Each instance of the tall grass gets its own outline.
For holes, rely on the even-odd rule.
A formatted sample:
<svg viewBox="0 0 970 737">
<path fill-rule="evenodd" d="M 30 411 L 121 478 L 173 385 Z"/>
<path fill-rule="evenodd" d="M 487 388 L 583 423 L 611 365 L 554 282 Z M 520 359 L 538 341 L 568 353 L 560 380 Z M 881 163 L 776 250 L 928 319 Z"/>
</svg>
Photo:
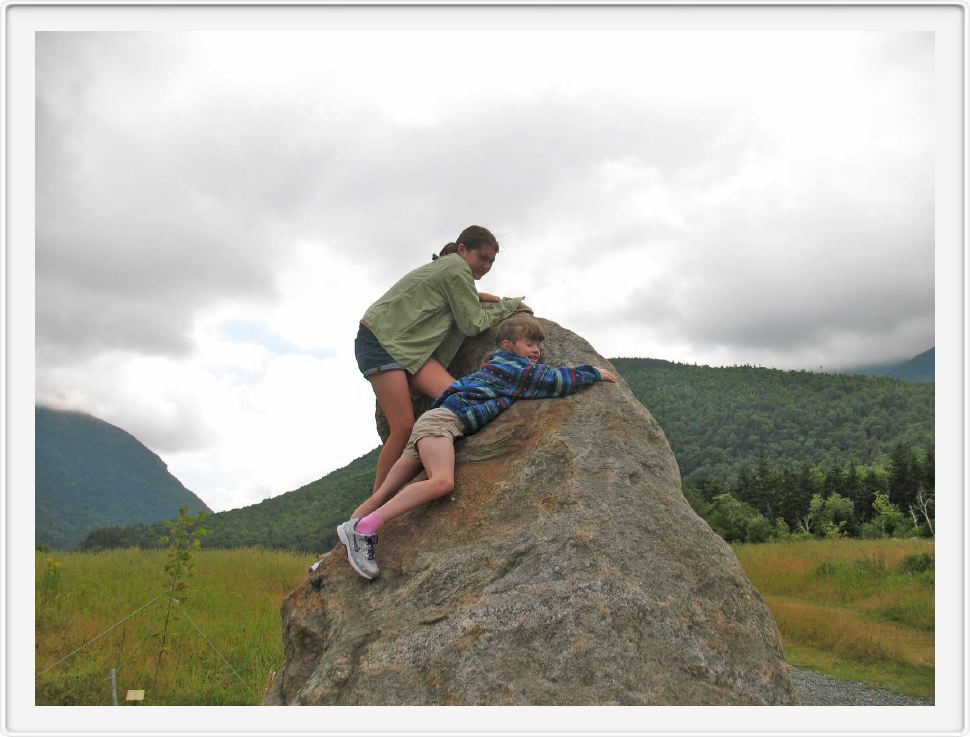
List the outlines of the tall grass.
<svg viewBox="0 0 970 737">
<path fill-rule="evenodd" d="M 116 668 L 119 699 L 123 705 L 127 689 L 146 689 L 145 705 L 238 705 L 259 703 L 269 671 L 278 669 L 283 659 L 279 609 L 283 597 L 306 578 L 307 556 L 257 549 L 196 552 L 195 573 L 177 609 L 155 691 L 151 687 L 159 651 L 167 596 L 164 590 L 166 551 L 119 550 L 100 553 L 58 553 L 53 556 L 62 564 L 56 591 L 50 589 L 46 556 L 37 555 L 36 673 L 35 698 L 37 704 L 111 705 L 110 670 Z M 57 666 L 59 660 L 104 632 L 157 596 L 155 602 Z"/>
<path fill-rule="evenodd" d="M 764 597 L 780 628 L 790 663 L 842 677 L 872 682 L 907 694 L 934 698 L 934 573 L 932 565 L 933 542 L 925 540 L 861 540 L 843 539 L 735 546 L 735 552 L 756 588 Z"/>
<path fill-rule="evenodd" d="M 195 552 L 195 570 L 170 632 L 156 689 L 151 688 L 161 641 L 166 599 L 165 551 L 120 550 L 107 552 L 38 554 L 36 560 L 36 704 L 111 705 L 110 670 L 116 668 L 120 703 L 128 689 L 145 689 L 146 705 L 242 705 L 259 703 L 270 671 L 282 666 L 283 654 L 279 608 L 285 595 L 304 581 L 310 556 L 251 548 Z M 918 540 L 827 540 L 735 546 L 740 561 L 773 613 L 783 636 L 789 663 L 837 676 L 870 682 L 932 699 L 934 683 L 934 569 L 916 556 L 933 554 L 933 542 Z M 62 662 L 57 661 L 115 625 L 110 631 Z M 154 603 L 122 623 L 118 622 L 156 597 Z"/>
</svg>

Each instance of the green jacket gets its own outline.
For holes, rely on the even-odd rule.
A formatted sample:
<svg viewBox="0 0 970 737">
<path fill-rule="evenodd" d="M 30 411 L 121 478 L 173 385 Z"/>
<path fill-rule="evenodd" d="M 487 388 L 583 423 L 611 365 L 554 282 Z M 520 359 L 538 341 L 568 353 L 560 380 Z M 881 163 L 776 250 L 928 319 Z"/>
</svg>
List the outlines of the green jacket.
<svg viewBox="0 0 970 737">
<path fill-rule="evenodd" d="M 523 298 L 503 298 L 500 303 L 480 303 L 470 266 L 459 254 L 450 254 L 422 266 L 405 275 L 366 311 L 361 321 L 376 337 L 386 351 L 412 375 L 432 356 L 447 368 L 466 336 L 477 335 L 513 313 Z"/>
</svg>

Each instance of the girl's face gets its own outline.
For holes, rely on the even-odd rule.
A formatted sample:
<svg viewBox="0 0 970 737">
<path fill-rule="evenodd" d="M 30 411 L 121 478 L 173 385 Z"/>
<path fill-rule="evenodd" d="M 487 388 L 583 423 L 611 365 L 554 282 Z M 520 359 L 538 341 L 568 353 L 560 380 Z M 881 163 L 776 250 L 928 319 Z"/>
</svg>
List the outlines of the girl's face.
<svg viewBox="0 0 970 737">
<path fill-rule="evenodd" d="M 467 249 L 464 244 L 458 244 L 458 254 L 470 265 L 474 280 L 479 280 L 490 270 L 494 262 L 497 252 L 497 248 L 492 245 L 483 245 L 476 249 Z"/>
</svg>

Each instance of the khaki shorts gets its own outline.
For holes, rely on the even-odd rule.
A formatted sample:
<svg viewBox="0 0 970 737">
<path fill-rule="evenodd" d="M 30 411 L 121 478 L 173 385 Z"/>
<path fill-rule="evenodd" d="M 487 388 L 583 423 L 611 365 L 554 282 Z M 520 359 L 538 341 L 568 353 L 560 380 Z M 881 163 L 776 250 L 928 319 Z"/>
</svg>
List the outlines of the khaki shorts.
<svg viewBox="0 0 970 737">
<path fill-rule="evenodd" d="M 412 433 L 401 457 L 420 460 L 417 450 L 417 441 L 427 437 L 446 437 L 456 440 L 464 435 L 464 423 L 452 410 L 442 407 L 425 411 L 418 419 L 413 427 Z"/>
</svg>

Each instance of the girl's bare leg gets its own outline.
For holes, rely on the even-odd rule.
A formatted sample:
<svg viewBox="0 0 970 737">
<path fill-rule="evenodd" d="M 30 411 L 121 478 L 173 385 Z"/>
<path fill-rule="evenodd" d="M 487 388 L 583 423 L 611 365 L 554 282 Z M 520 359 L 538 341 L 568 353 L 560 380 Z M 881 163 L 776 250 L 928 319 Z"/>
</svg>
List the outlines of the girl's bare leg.
<svg viewBox="0 0 970 737">
<path fill-rule="evenodd" d="M 415 421 L 413 407 L 411 401 L 408 375 L 402 368 L 373 374 L 369 379 L 380 407 L 387 419 L 390 430 L 389 436 L 385 441 L 378 459 L 374 487 L 375 492 L 382 485 L 394 463 L 400 458 L 409 438 Z"/>
<path fill-rule="evenodd" d="M 382 484 L 374 491 L 373 495 L 363 502 L 350 517 L 354 518 L 361 518 L 374 511 L 391 498 L 421 470 L 421 464 L 419 460 L 402 456 L 394 463 Z"/>
<path fill-rule="evenodd" d="M 411 379 L 410 384 L 416 390 L 433 399 L 437 398 L 455 380 L 442 364 L 433 358 L 429 358 Z"/>
<path fill-rule="evenodd" d="M 375 511 L 385 523 L 417 507 L 448 494 L 454 487 L 455 452 L 453 439 L 449 437 L 431 437 L 422 438 L 417 444 L 421 462 L 428 474 L 428 479 L 411 484 Z"/>
</svg>

